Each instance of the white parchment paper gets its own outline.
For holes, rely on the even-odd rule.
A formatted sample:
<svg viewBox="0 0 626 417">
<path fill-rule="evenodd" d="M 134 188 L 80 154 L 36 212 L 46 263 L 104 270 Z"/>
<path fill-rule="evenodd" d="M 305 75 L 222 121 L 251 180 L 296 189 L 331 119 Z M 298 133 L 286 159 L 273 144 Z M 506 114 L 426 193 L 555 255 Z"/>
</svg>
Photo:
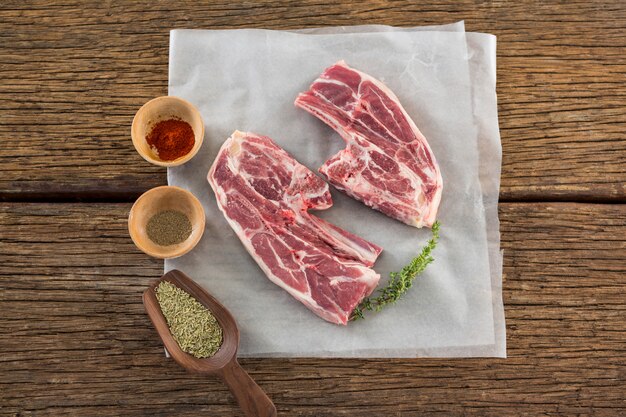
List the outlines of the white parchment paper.
<svg viewBox="0 0 626 417">
<path fill-rule="evenodd" d="M 169 94 L 183 97 L 198 106 L 206 124 L 205 142 L 198 155 L 187 164 L 168 170 L 168 183 L 191 190 L 204 204 L 208 222 L 201 242 L 192 252 L 178 259 L 165 261 L 165 270 L 180 269 L 200 283 L 231 310 L 241 330 L 240 356 L 320 356 L 324 357 L 505 356 L 505 336 L 501 289 L 501 263 L 497 210 L 501 156 L 495 89 L 495 39 L 492 35 L 465 33 L 461 23 L 447 26 L 402 29 L 379 26 L 331 28 L 293 32 L 257 30 L 206 31 L 176 30 L 171 32 Z M 324 322 L 264 276 L 218 210 L 214 197 L 205 176 L 222 142 L 236 129 L 267 135 L 313 171 L 344 146 L 339 136 L 324 124 L 292 104 L 297 94 L 305 90 L 324 68 L 341 59 L 389 85 L 428 140 L 440 164 L 445 186 L 438 217 L 442 224 L 441 240 L 434 254 L 436 261 L 418 278 L 409 293 L 395 305 L 343 327 Z M 334 207 L 316 214 L 385 248 L 375 266 L 383 286 L 390 271 L 398 270 L 415 256 L 430 236 L 430 230 L 412 228 L 370 209 L 332 188 Z"/>
</svg>

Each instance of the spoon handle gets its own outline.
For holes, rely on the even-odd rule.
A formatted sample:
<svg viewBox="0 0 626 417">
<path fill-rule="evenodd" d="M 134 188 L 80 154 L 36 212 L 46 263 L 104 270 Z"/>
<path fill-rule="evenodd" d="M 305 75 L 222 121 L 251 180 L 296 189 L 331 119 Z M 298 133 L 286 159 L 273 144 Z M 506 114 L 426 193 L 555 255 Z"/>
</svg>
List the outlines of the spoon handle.
<svg viewBox="0 0 626 417">
<path fill-rule="evenodd" d="M 247 417 L 277 417 L 277 412 L 273 403 L 265 393 L 239 364 L 236 359 L 223 368 L 220 373 L 221 378 L 228 387 L 236 399 L 241 409 Z"/>
</svg>

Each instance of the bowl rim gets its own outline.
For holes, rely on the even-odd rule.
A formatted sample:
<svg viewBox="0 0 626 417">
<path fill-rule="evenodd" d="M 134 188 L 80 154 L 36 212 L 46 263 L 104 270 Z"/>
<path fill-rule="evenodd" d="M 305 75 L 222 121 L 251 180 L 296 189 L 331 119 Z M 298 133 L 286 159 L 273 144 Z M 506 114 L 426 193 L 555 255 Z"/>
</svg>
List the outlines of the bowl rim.
<svg viewBox="0 0 626 417">
<path fill-rule="evenodd" d="M 131 208 L 128 217 L 128 228 L 131 239 L 137 248 L 148 255 L 158 259 L 173 259 L 181 256 L 191 251 L 198 243 L 202 237 L 205 229 L 206 219 L 204 208 L 196 196 L 191 192 L 180 187 L 168 185 L 163 185 L 152 188 L 142 194 L 135 202 Z M 191 204 L 196 206 L 200 209 L 201 215 L 200 220 L 198 225 L 199 231 L 196 236 L 185 241 L 185 245 L 180 246 L 177 250 L 172 250 L 171 252 L 157 253 L 146 248 L 135 238 L 132 227 L 135 210 L 139 202 L 147 195 L 156 192 L 162 192 L 168 190 L 172 190 L 179 191 L 188 196 Z"/>
<path fill-rule="evenodd" d="M 204 121 L 200 112 L 192 103 L 182 98 L 175 96 L 167 95 L 156 97 L 143 104 L 137 111 L 134 116 L 131 126 L 131 137 L 133 145 L 138 154 L 145 160 L 157 166 L 169 167 L 182 165 L 194 157 L 202 146 L 205 132 L 205 128 Z M 145 138 L 138 137 L 135 133 L 136 127 L 138 123 L 138 115 L 150 106 L 159 101 L 178 101 L 188 108 L 194 113 L 196 113 L 201 123 L 201 130 L 198 136 L 196 134 L 196 143 L 190 152 L 183 156 L 173 161 L 164 161 L 154 158 L 150 155 L 141 151 L 139 143 L 145 141 Z"/>
</svg>

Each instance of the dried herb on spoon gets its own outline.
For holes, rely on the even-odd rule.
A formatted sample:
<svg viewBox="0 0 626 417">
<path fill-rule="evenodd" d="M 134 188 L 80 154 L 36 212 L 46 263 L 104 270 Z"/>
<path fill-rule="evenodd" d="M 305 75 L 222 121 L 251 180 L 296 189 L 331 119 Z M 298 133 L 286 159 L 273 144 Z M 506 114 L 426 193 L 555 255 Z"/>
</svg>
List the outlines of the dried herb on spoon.
<svg viewBox="0 0 626 417">
<path fill-rule="evenodd" d="M 155 289 L 156 296 L 163 314 L 174 338 L 182 350 L 198 358 L 204 358 L 212 356 L 219 350 L 223 341 L 223 331 L 214 315 L 203 305 L 188 293 L 167 281 L 162 281 Z"/>
<path fill-rule="evenodd" d="M 439 236 L 440 223 L 437 220 L 432 227 L 432 237 L 427 244 L 422 250 L 419 256 L 415 258 L 399 272 L 391 272 L 387 287 L 377 290 L 377 297 L 367 297 L 353 310 L 350 320 L 360 319 L 364 318 L 364 311 L 380 311 L 385 305 L 394 303 L 404 294 L 409 290 L 415 278 L 425 270 L 425 269 L 434 259 L 431 254 L 436 246 Z"/>
</svg>

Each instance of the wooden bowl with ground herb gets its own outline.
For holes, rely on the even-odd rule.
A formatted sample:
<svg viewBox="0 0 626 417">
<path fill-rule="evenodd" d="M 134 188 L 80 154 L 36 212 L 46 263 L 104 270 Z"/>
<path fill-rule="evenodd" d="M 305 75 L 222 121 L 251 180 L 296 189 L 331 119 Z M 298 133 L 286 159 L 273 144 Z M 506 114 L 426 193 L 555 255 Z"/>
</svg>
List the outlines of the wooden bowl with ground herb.
<svg viewBox="0 0 626 417">
<path fill-rule="evenodd" d="M 186 254 L 194 248 L 202 236 L 205 226 L 205 214 L 202 206 L 196 197 L 188 191 L 174 186 L 160 186 L 152 189 L 140 196 L 131 209 L 128 221 L 129 233 L 136 246 L 148 255 L 158 258 L 165 259 L 175 258 Z"/>
</svg>

